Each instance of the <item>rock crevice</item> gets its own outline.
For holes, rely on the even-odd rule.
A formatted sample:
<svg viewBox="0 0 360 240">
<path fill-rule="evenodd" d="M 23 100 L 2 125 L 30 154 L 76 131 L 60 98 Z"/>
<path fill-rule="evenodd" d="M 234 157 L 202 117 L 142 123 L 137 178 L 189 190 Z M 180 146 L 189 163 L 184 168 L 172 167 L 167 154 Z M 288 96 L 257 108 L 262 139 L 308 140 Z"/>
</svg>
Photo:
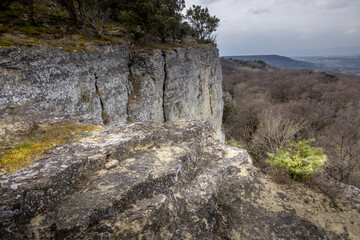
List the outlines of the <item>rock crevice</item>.
<svg viewBox="0 0 360 240">
<path fill-rule="evenodd" d="M 95 85 L 95 89 L 96 95 L 97 95 L 100 102 L 101 110 L 101 114 L 102 122 L 105 126 L 106 125 L 108 124 L 108 120 L 106 111 L 105 110 L 104 105 L 99 88 L 97 82 L 97 76 L 95 72 L 94 74 L 95 82 L 94 80 Z"/>
<path fill-rule="evenodd" d="M 163 112 L 163 116 L 164 122 L 167 122 L 165 106 L 165 96 L 166 86 L 167 74 L 168 76 L 167 71 L 166 59 L 166 55 L 163 51 L 164 65 L 164 73 L 165 75 L 163 85 L 162 102 Z"/>
</svg>

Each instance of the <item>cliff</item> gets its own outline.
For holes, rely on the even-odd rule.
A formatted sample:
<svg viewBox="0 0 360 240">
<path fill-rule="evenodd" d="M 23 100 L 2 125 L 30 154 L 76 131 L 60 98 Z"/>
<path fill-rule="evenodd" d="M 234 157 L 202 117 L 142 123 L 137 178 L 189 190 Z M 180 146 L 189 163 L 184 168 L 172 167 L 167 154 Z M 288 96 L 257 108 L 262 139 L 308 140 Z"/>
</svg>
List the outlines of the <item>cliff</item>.
<svg viewBox="0 0 360 240">
<path fill-rule="evenodd" d="M 58 144 L 47 149 L 46 155 L 37 158 L 33 164 L 10 174 L 0 176 L 0 239 L 270 239 L 356 239 L 360 234 L 360 208 L 359 191 L 344 191 L 336 207 L 328 196 L 294 185 L 280 186 L 256 171 L 246 151 L 226 145 L 222 142 L 221 123 L 223 105 L 221 83 L 222 78 L 217 49 L 211 46 L 158 50 L 132 49 L 125 43 L 117 47 L 102 46 L 91 52 L 68 52 L 58 49 L 22 48 L 8 49 L 0 48 L 1 88 L 0 97 L 1 125 L 26 122 L 44 123 L 63 120 L 74 120 L 104 125 L 104 129 L 90 133 L 75 143 Z"/>
<path fill-rule="evenodd" d="M 60 49 L 38 48 L 0 48 L 0 111 L 2 119 L 31 119 L 39 121 L 56 118 L 69 119 L 75 119 L 100 124 L 110 125 L 145 121 L 165 122 L 183 120 L 200 120 L 209 121 L 216 131 L 219 138 L 223 138 L 221 131 L 221 121 L 223 105 L 222 96 L 222 75 L 217 49 L 212 45 L 184 48 L 171 48 L 164 50 L 132 50 L 129 44 L 125 42 L 117 46 L 100 46 L 93 51 L 83 52 L 67 52 Z"/>
</svg>

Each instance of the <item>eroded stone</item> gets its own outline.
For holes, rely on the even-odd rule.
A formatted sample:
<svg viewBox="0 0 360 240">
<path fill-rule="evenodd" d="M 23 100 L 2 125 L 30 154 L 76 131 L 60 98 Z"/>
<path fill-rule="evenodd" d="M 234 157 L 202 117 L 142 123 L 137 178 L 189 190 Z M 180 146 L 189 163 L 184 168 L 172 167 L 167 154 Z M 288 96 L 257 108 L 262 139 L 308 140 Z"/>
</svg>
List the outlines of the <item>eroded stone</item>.
<svg viewBox="0 0 360 240">
<path fill-rule="evenodd" d="M 113 160 L 111 161 L 106 163 L 105 166 L 106 169 L 110 169 L 116 167 L 118 165 L 119 161 L 117 160 Z"/>
<path fill-rule="evenodd" d="M 177 122 L 162 124 L 150 122 L 110 127 L 100 131 L 94 137 L 85 139 L 73 146 L 57 146 L 49 157 L 40 159 L 33 165 L 18 171 L 8 176 L 0 175 L 0 235 L 6 239 L 181 239 L 341 239 L 342 235 L 354 240 L 358 236 L 360 217 L 356 210 L 346 209 L 341 212 L 327 208 L 319 202 L 312 209 L 319 217 L 309 215 L 302 197 L 290 192 L 286 192 L 257 173 L 246 151 L 223 144 L 215 139 L 216 134 L 210 125 L 202 122 Z M 103 169 L 106 159 L 115 159 L 119 162 L 116 168 Z M 337 225 L 352 220 L 352 224 L 347 225 L 346 231 Z"/>
</svg>

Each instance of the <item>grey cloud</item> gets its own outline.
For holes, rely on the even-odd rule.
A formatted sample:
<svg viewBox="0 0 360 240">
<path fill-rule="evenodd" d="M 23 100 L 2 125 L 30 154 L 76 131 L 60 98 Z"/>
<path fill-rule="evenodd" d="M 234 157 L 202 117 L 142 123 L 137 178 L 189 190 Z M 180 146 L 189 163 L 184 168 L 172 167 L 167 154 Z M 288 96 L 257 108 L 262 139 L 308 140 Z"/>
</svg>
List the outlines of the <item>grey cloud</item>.
<svg viewBox="0 0 360 240">
<path fill-rule="evenodd" d="M 207 5 L 210 4 L 221 1 L 222 0 L 201 0 L 200 3 L 203 4 Z"/>
<path fill-rule="evenodd" d="M 208 6 L 211 15 L 215 15 L 222 20 L 218 29 L 218 44 L 221 55 L 252 54 L 268 54 L 272 53 L 286 55 L 310 54 L 331 52 L 329 49 L 338 49 L 338 53 L 332 50 L 332 53 L 344 54 L 350 51 L 342 50 L 350 46 L 355 47 L 352 54 L 359 54 L 360 44 L 360 0 L 186 0 L 187 6 L 196 5 Z M 324 49 L 320 51 L 314 51 L 317 49 Z M 310 49 L 307 53 L 304 49 Z"/>
<path fill-rule="evenodd" d="M 340 9 L 344 8 L 349 5 L 350 2 L 351 4 L 351 0 L 344 0 L 340 1 L 336 0 L 316 0 L 315 2 L 315 6 L 318 7 L 326 9 Z"/>
<path fill-rule="evenodd" d="M 260 8 L 258 9 L 249 9 L 249 12 L 253 14 L 260 14 L 269 13 L 270 11 L 268 9 L 264 8 Z"/>
</svg>

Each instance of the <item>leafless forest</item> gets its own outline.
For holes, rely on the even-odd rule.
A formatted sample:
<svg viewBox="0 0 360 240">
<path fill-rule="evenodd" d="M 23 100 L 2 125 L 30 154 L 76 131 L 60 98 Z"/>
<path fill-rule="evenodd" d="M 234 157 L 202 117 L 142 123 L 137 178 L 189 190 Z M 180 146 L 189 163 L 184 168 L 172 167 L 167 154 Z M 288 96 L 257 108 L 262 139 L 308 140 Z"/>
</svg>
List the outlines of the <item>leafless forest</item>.
<svg viewBox="0 0 360 240">
<path fill-rule="evenodd" d="M 265 161 L 268 152 L 272 152 L 288 140 L 301 140 L 315 137 L 317 146 L 323 147 L 324 153 L 328 156 L 328 160 L 322 172 L 341 182 L 354 185 L 360 188 L 360 77 L 355 75 L 336 74 L 309 70 L 286 70 L 274 69 L 261 62 L 242 62 L 225 59 L 221 59 L 223 71 L 223 89 L 232 95 L 235 104 L 225 103 L 224 116 L 223 120 L 227 139 L 234 141 L 242 147 L 247 149 L 252 156 L 256 165 L 267 172 Z"/>
</svg>

